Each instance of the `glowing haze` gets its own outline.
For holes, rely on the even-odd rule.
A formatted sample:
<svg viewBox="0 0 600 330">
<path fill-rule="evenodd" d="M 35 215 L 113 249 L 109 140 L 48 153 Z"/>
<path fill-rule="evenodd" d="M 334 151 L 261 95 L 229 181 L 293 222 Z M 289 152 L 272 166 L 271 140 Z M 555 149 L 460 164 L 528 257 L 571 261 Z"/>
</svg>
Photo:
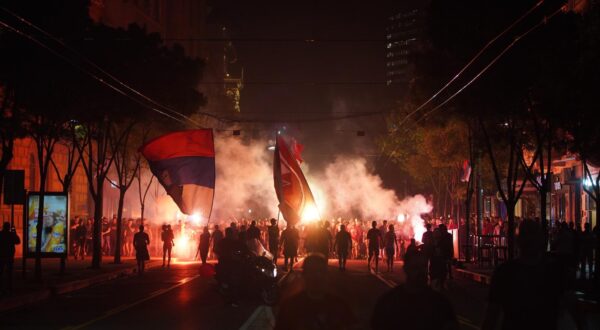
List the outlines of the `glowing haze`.
<svg viewBox="0 0 600 330">
<path fill-rule="evenodd" d="M 400 200 L 393 190 L 384 188 L 381 178 L 369 170 L 367 160 L 361 157 L 332 155 L 331 163 L 322 169 L 309 168 L 308 164 L 301 164 L 318 205 L 305 209 L 301 216 L 304 222 L 311 222 L 320 219 L 334 219 L 341 218 L 347 220 L 357 218 L 366 221 L 387 219 L 396 222 L 396 230 L 406 237 L 414 237 L 419 241 L 425 228 L 420 214 L 431 213 L 432 207 L 423 196 L 419 195 Z M 274 191 L 272 168 L 273 152 L 267 149 L 268 145 L 267 139 L 255 139 L 249 142 L 234 136 L 216 135 L 215 140 L 217 176 L 212 221 L 247 219 L 261 217 L 277 217 L 277 208 L 278 202 Z M 148 218 L 155 216 L 160 223 L 171 222 L 177 213 L 177 206 L 164 194 L 154 201 L 151 197 L 148 201 Z M 206 221 L 206 214 L 201 214 L 201 222 Z"/>
</svg>

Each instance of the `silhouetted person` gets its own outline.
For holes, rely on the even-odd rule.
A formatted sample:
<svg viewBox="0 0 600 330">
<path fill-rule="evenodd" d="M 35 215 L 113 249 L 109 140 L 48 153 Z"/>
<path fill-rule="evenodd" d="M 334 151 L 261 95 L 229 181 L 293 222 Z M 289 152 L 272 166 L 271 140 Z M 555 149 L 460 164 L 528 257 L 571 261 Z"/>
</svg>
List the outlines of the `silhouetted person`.
<svg viewBox="0 0 600 330">
<path fill-rule="evenodd" d="M 150 260 L 148 249 L 148 245 L 150 244 L 150 240 L 148 234 L 144 232 L 144 226 L 140 224 L 139 228 L 139 232 L 136 233 L 133 238 L 133 244 L 136 251 L 136 257 L 138 268 L 138 274 L 141 276 L 144 271 L 145 265 L 145 261 Z"/>
<path fill-rule="evenodd" d="M 334 248 L 338 256 L 339 264 L 339 270 L 345 270 L 346 263 L 349 251 L 352 249 L 352 239 L 350 233 L 346 229 L 345 225 L 342 224 L 340 227 L 340 231 L 336 234 L 336 236 L 334 244 Z"/>
<path fill-rule="evenodd" d="M 238 232 L 237 233 L 237 237 L 240 242 L 245 243 L 247 239 L 247 229 L 245 225 L 241 225 Z"/>
<path fill-rule="evenodd" d="M 161 238 L 162 242 L 163 240 L 163 262 L 162 266 L 164 269 L 166 259 L 168 258 L 167 265 L 165 266 L 170 267 L 172 249 L 175 244 L 174 243 L 174 234 L 170 226 L 171 225 L 163 225 L 162 227 Z"/>
<path fill-rule="evenodd" d="M 238 307 L 238 287 L 240 283 L 240 276 L 239 271 L 240 267 L 240 252 L 245 246 L 245 242 L 240 241 L 235 235 L 234 228 L 228 227 L 225 231 L 225 237 L 219 242 L 219 255 L 217 269 L 217 273 L 221 278 L 221 280 L 226 288 L 226 298 L 228 304 L 234 307 Z"/>
<path fill-rule="evenodd" d="M 111 248 L 110 243 L 110 238 L 111 226 L 106 217 L 102 217 L 102 233 L 101 231 L 102 238 L 102 248 L 104 255 L 109 255 L 110 253 Z"/>
<path fill-rule="evenodd" d="M 252 221 L 250 226 L 249 227 L 246 232 L 246 238 L 249 240 L 256 239 L 260 241 L 261 241 L 261 232 L 259 228 L 257 226 L 256 221 Z"/>
<path fill-rule="evenodd" d="M 73 234 L 74 234 L 75 246 L 74 256 L 76 260 L 80 256 L 83 261 L 85 254 L 85 248 L 87 229 L 84 223 L 84 219 L 78 218 L 78 222 Z"/>
<path fill-rule="evenodd" d="M 433 255 L 434 249 L 434 240 L 433 233 L 431 229 L 432 225 L 428 223 L 424 226 L 426 227 L 426 231 L 423 233 L 421 241 L 422 242 L 421 251 L 423 251 L 428 261 L 428 272 L 431 272 L 430 267 L 431 263 L 431 259 Z"/>
<path fill-rule="evenodd" d="M 315 252 L 321 253 L 327 260 L 329 257 L 330 248 L 332 245 L 332 237 L 331 233 L 329 229 L 329 224 L 326 220 L 317 230 L 317 247 Z"/>
<path fill-rule="evenodd" d="M 395 251 L 400 249 L 398 245 L 398 241 L 395 233 L 393 225 L 389 225 L 389 230 L 385 233 L 384 240 L 384 245 L 386 256 L 386 263 L 388 272 L 393 272 L 393 268 L 395 253 Z"/>
<path fill-rule="evenodd" d="M 371 260 L 374 259 L 375 263 L 375 272 L 379 272 L 378 271 L 379 251 L 382 244 L 381 243 L 382 238 L 381 235 L 381 231 L 377 227 L 377 222 L 372 220 L 372 228 L 367 232 L 368 248 L 368 269 L 371 270 Z"/>
<path fill-rule="evenodd" d="M 404 261 L 405 263 L 409 261 L 419 250 L 416 244 L 416 240 L 413 238 L 411 238 L 410 242 L 407 248 L 406 247 L 406 252 L 404 257 Z"/>
<path fill-rule="evenodd" d="M 281 238 L 281 243 L 283 247 L 284 259 L 284 270 L 288 271 L 288 260 L 290 266 L 289 270 L 293 272 L 293 268 L 294 260 L 297 256 L 299 237 L 299 233 L 297 229 L 292 225 L 288 225 L 282 233 Z"/>
<path fill-rule="evenodd" d="M 384 241 L 383 241 L 388 230 L 387 220 L 383 220 L 382 223 L 382 224 L 379 228 L 382 241 L 382 243 L 380 247 L 380 256 L 381 254 L 383 259 L 383 255 L 385 252 L 385 246 Z"/>
<path fill-rule="evenodd" d="M 2 231 L 0 231 L 0 293 L 4 292 L 4 274 L 6 271 L 7 277 L 7 291 L 9 294 L 12 290 L 12 280 L 14 260 L 15 250 L 16 245 L 20 244 L 20 239 L 16 232 L 15 228 L 11 227 L 10 223 L 4 221 Z"/>
<path fill-rule="evenodd" d="M 595 263 L 594 270 L 595 282 L 597 286 L 597 291 L 598 289 L 600 293 L 600 221 L 597 221 L 597 222 L 593 229 L 595 241 L 594 245 L 595 253 L 595 260 L 594 265 Z"/>
<path fill-rule="evenodd" d="M 210 244 L 210 237 L 211 237 L 208 229 L 208 225 L 203 228 L 203 232 L 200 236 L 198 251 L 199 254 L 203 265 L 205 265 L 207 260 Z"/>
<path fill-rule="evenodd" d="M 211 236 L 211 238 L 213 249 L 213 256 L 214 254 L 216 259 L 219 255 L 219 247 L 220 243 L 224 236 L 222 231 L 220 230 L 218 225 L 214 225 L 214 230 Z"/>
<path fill-rule="evenodd" d="M 507 262 L 499 266 L 494 272 L 490 286 L 489 303 L 484 322 L 483 329 L 495 329 L 500 325 L 502 329 L 556 329 L 560 303 L 564 290 L 564 273 L 559 264 L 544 254 L 544 234 L 539 224 L 530 220 L 524 220 L 520 225 L 517 243 L 521 253 L 518 258 Z"/>
<path fill-rule="evenodd" d="M 591 279 L 592 275 L 593 263 L 593 257 L 595 241 L 593 232 L 592 232 L 590 223 L 584 223 L 584 230 L 581 234 L 581 251 L 580 270 L 581 278 L 586 279 L 586 274 L 590 274 L 587 277 Z"/>
<path fill-rule="evenodd" d="M 407 251 L 407 255 L 404 265 L 404 270 L 406 274 L 406 282 L 384 294 L 377 302 L 371 320 L 371 325 L 374 330 L 400 329 L 423 330 L 431 330 L 444 329 L 451 330 L 459 328 L 453 309 L 449 301 L 441 294 L 431 289 L 427 284 L 427 276 L 428 262 L 424 252 L 414 250 L 414 252 Z"/>
<path fill-rule="evenodd" d="M 555 250 L 556 256 L 559 262 L 561 262 L 566 271 L 568 275 L 566 280 L 570 286 L 574 282 L 576 273 L 576 252 L 574 244 L 575 240 L 573 230 L 569 229 L 569 225 L 565 222 L 561 222 L 554 246 L 555 244 Z"/>
<path fill-rule="evenodd" d="M 355 318 L 350 309 L 340 298 L 332 294 L 327 290 L 329 283 L 327 271 L 328 269 L 327 260 L 318 254 L 308 256 L 304 259 L 302 277 L 305 285 L 303 290 L 287 299 L 282 302 L 277 317 L 275 328 L 277 330 L 332 329 L 350 329 L 355 328 Z"/>
<path fill-rule="evenodd" d="M 445 225 L 441 224 L 436 230 L 434 234 L 434 248 L 430 263 L 431 267 L 430 276 L 433 283 L 440 289 L 445 288 L 445 282 L 449 274 L 449 264 L 453 254 L 453 246 L 452 235 L 448 233 Z"/>
<path fill-rule="evenodd" d="M 269 250 L 271 254 L 272 254 L 274 259 L 273 260 L 274 264 L 277 264 L 277 260 L 279 253 L 279 245 L 280 235 L 279 228 L 277 224 L 277 220 L 272 218 L 270 221 L 271 225 L 268 228 L 268 234 Z"/>
<path fill-rule="evenodd" d="M 236 223 L 231 221 L 229 229 L 230 227 L 232 230 L 232 235 L 233 235 L 232 237 L 236 238 L 238 237 L 239 229 L 238 230 Z"/>
</svg>

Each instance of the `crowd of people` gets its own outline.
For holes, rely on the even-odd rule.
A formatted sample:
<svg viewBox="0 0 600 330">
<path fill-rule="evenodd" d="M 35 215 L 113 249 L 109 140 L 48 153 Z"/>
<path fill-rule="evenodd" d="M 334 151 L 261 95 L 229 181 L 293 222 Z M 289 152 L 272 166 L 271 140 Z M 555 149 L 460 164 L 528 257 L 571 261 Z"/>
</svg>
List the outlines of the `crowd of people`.
<svg viewBox="0 0 600 330">
<path fill-rule="evenodd" d="M 256 238 L 263 243 L 276 258 L 283 257 L 285 268 L 291 268 L 298 257 L 313 252 L 319 252 L 328 257 L 339 258 L 339 270 L 344 270 L 347 259 L 367 259 L 375 271 L 379 270 L 379 259 L 385 260 L 386 271 L 393 271 L 394 260 L 403 260 L 410 246 L 417 246 L 396 221 L 384 220 L 376 223 L 374 228 L 370 222 L 356 219 L 340 219 L 297 225 L 288 229 L 275 219 L 223 221 L 213 222 L 207 226 L 194 226 L 187 222 L 178 221 L 172 228 L 170 224 L 157 224 L 153 221 L 144 221 L 145 231 L 149 238 L 148 252 L 152 256 L 164 256 L 164 263 L 168 268 L 172 249 L 184 226 L 192 248 L 189 258 L 194 253 L 204 262 L 216 259 L 215 246 L 224 236 L 224 229 L 231 226 L 242 239 L 246 237 Z M 591 228 L 589 223 L 579 227 L 573 222 L 552 222 L 548 237 L 548 249 L 569 264 L 572 271 L 582 278 L 591 278 L 594 271 L 600 269 L 600 227 Z M 416 237 L 432 265 L 431 270 L 441 281 L 451 274 L 439 265 L 450 261 L 455 253 L 449 230 L 458 229 L 460 253 L 465 256 L 466 242 L 465 220 L 461 219 L 459 224 L 452 219 L 437 218 L 426 221 L 427 229 L 424 237 Z M 471 218 L 471 256 L 476 256 L 478 244 L 507 246 L 508 225 L 499 217 L 485 217 L 482 222 L 482 240 L 478 242 L 475 235 L 477 223 Z M 70 232 L 71 256 L 83 259 L 92 252 L 93 219 L 75 217 L 71 222 Z M 114 256 L 117 243 L 117 216 L 111 218 L 103 217 L 101 224 L 102 253 L 106 256 Z M 133 237 L 142 223 L 141 219 L 123 219 L 121 256 L 134 257 Z M 519 224 L 524 220 L 517 218 L 515 222 L 515 235 Z M 170 240 L 165 238 L 165 228 L 169 229 Z"/>
</svg>

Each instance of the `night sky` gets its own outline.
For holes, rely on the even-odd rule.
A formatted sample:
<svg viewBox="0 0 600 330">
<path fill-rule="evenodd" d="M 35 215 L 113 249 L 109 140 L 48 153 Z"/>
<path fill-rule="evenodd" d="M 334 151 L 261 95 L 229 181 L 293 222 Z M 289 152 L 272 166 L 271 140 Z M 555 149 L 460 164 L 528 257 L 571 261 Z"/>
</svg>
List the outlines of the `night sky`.
<svg viewBox="0 0 600 330">
<path fill-rule="evenodd" d="M 245 71 L 245 85 L 242 94 L 242 116 L 249 117 L 292 119 L 336 116 L 361 112 L 388 110 L 394 106 L 389 88 L 385 84 L 385 29 L 388 17 L 404 7 L 411 7 L 410 1 L 352 1 L 219 1 L 213 12 L 214 17 L 226 23 Z M 293 133 L 306 145 L 306 158 L 312 164 L 327 163 L 332 153 L 352 152 L 367 156 L 370 160 L 376 160 L 373 139 L 385 129 L 382 115 L 357 119 L 320 123 L 289 123 Z M 356 136 L 356 130 L 366 130 L 367 137 L 361 138 Z"/>
</svg>

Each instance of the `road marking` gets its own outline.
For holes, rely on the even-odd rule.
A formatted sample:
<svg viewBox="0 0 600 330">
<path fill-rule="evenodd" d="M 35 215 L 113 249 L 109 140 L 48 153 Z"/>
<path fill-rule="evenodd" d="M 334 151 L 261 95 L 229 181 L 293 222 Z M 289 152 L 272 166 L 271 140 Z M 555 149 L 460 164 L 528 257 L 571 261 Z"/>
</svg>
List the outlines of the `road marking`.
<svg viewBox="0 0 600 330">
<path fill-rule="evenodd" d="M 388 287 L 392 288 L 396 287 L 398 284 L 391 280 L 389 280 L 385 278 L 378 273 L 377 273 L 372 269 L 370 269 L 370 273 L 386 284 Z M 457 319 L 459 323 L 463 325 L 473 329 L 480 330 L 480 327 L 471 322 L 470 320 L 462 316 L 458 315 L 457 314 Z"/>
<path fill-rule="evenodd" d="M 458 322 L 463 325 L 471 328 L 479 330 L 481 328 L 470 321 L 470 320 L 466 318 L 459 315 L 457 315 Z"/>
<path fill-rule="evenodd" d="M 251 329 L 252 325 L 256 322 L 258 317 L 262 315 L 263 310 L 266 317 L 271 329 L 275 327 L 275 319 L 274 314 L 271 307 L 263 305 L 259 305 L 251 315 L 240 328 L 240 330 L 246 330 Z M 281 286 L 291 274 L 296 273 L 289 271 L 283 275 L 278 281 L 278 286 Z M 295 269 L 300 266 L 305 257 L 303 257 L 298 259 L 298 262 L 295 263 L 293 267 Z"/>
<path fill-rule="evenodd" d="M 251 315 L 246 321 L 240 328 L 240 330 L 247 330 L 252 323 L 254 323 L 255 320 L 263 310 L 264 309 L 264 305 L 259 305 L 254 311 Z"/>
<path fill-rule="evenodd" d="M 70 326 L 62 329 L 65 330 L 75 330 L 82 329 L 91 325 L 99 321 L 107 318 L 122 312 L 133 307 L 152 299 L 171 291 L 181 286 L 186 284 L 201 276 L 199 274 L 194 276 L 185 278 L 181 280 L 176 284 L 170 287 L 158 290 L 143 298 L 132 303 L 119 306 L 106 312 L 102 315 L 98 317 L 84 323 L 74 326 Z"/>
<path fill-rule="evenodd" d="M 292 272 L 289 271 L 279 279 L 278 284 L 280 286 L 282 285 L 285 280 L 288 276 L 289 275 L 294 272 Z M 293 268 L 297 268 L 302 262 L 305 258 L 303 257 L 301 258 L 299 258 L 297 262 L 294 264 Z"/>
<path fill-rule="evenodd" d="M 255 309 L 253 313 L 240 328 L 240 330 L 263 329 L 273 329 L 275 326 L 275 320 L 273 312 L 271 306 L 261 305 Z"/>
</svg>

